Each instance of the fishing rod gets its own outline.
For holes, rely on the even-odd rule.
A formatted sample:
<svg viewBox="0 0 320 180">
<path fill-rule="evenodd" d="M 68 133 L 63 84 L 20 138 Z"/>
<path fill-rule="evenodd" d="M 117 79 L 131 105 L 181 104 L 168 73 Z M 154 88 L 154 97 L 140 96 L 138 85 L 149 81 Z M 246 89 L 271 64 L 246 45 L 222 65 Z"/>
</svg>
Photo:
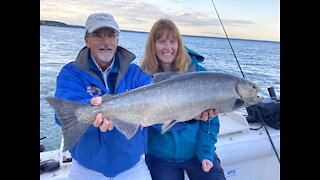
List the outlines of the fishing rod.
<svg viewBox="0 0 320 180">
<path fill-rule="evenodd" d="M 237 63 L 243 77 L 244 78 L 245 78 L 244 74 L 242 70 L 238 60 L 232 46 L 228 36 L 225 29 L 218 12 L 213 0 L 211 0 L 211 1 L 216 12 L 221 25 L 224 31 L 226 37 L 228 41 L 232 51 Z M 266 124 L 262 115 L 261 114 L 260 110 L 256 105 L 256 111 L 262 123 L 262 124 L 264 127 L 268 136 L 269 140 L 271 143 L 273 149 L 275 153 L 279 163 L 280 163 L 280 159 L 275 147 L 269 133 L 267 128 L 266 125 Z"/>
<path fill-rule="evenodd" d="M 244 74 L 242 70 L 238 60 L 232 46 L 228 36 L 226 32 L 220 17 L 217 10 L 215 5 L 213 1 L 213 0 L 212 1 L 212 3 L 217 14 L 218 18 L 220 22 L 220 24 L 221 24 L 227 39 L 232 51 L 237 63 L 243 77 L 245 78 Z"/>
</svg>

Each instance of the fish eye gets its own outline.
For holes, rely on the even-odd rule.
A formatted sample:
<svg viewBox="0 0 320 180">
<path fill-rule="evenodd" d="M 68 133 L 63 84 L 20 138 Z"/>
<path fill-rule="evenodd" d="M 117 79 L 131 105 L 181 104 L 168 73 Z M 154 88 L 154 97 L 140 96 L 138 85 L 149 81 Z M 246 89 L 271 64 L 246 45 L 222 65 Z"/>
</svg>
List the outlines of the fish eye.
<svg viewBox="0 0 320 180">
<path fill-rule="evenodd" d="M 253 84 L 252 87 L 257 90 L 261 89 L 260 88 L 260 85 L 256 84 Z"/>
<path fill-rule="evenodd" d="M 254 89 L 258 89 L 258 86 L 255 84 L 253 84 L 252 87 Z"/>
</svg>

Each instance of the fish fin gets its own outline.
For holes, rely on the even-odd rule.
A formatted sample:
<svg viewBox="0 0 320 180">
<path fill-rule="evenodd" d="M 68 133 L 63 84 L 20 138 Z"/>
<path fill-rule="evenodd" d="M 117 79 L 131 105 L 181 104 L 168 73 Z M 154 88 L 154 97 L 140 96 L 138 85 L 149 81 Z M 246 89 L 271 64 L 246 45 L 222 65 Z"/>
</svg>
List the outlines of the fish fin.
<svg viewBox="0 0 320 180">
<path fill-rule="evenodd" d="M 160 72 L 162 73 L 157 73 L 153 75 L 152 83 L 155 83 L 160 82 L 164 80 L 168 79 L 174 76 L 180 75 L 183 73 L 179 72 Z"/>
<path fill-rule="evenodd" d="M 102 97 L 102 101 L 104 101 L 114 96 L 114 94 L 104 94 Z"/>
<path fill-rule="evenodd" d="M 84 124 L 77 121 L 75 121 L 74 124 L 70 125 L 71 126 L 62 125 L 62 133 L 64 138 L 64 142 L 63 151 L 64 152 L 74 147 L 76 144 L 87 130 L 89 126 L 89 125 Z"/>
<path fill-rule="evenodd" d="M 164 134 L 166 132 L 174 125 L 178 122 L 177 120 L 173 120 L 168 122 L 167 122 L 163 124 L 161 128 L 162 128 L 161 134 Z"/>
<path fill-rule="evenodd" d="M 134 124 L 128 123 L 123 121 L 118 118 L 111 118 L 112 122 L 119 132 L 121 132 L 128 140 L 132 138 L 135 134 L 139 128 L 141 126 L 138 124 Z"/>
<path fill-rule="evenodd" d="M 245 102 L 241 99 L 236 99 L 236 100 L 232 109 L 235 110 L 240 108 L 244 106 L 245 104 Z"/>
<path fill-rule="evenodd" d="M 88 128 L 90 126 L 79 122 L 75 114 L 78 109 L 87 105 L 61 98 L 51 97 L 46 97 L 45 99 L 54 110 L 56 115 L 60 121 L 62 125 L 62 132 L 64 140 L 63 152 L 74 147 L 74 146 L 79 140 Z"/>
</svg>

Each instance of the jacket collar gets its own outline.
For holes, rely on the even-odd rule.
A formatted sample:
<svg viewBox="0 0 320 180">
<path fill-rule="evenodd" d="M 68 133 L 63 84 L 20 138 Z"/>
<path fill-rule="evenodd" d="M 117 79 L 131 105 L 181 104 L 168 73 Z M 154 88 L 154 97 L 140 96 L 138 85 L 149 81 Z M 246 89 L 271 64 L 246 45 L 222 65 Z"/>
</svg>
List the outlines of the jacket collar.
<svg viewBox="0 0 320 180">
<path fill-rule="evenodd" d="M 75 66 L 89 74 L 94 77 L 95 77 L 101 81 L 101 74 L 97 67 L 95 66 L 93 61 L 92 58 L 89 58 L 89 48 L 85 45 L 80 51 L 74 63 Z M 120 82 L 120 81 L 125 74 L 130 64 L 136 57 L 133 53 L 118 45 L 116 53 L 116 58 L 113 59 L 119 59 L 119 65 L 118 78 L 117 76 L 116 87 L 117 87 Z"/>
</svg>

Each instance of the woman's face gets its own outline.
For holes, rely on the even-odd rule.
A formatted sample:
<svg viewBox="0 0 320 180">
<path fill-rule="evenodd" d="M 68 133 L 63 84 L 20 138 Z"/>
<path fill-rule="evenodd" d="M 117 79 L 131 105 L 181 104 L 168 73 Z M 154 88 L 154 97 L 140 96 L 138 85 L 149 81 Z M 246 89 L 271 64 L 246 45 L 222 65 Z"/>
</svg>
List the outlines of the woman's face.
<svg viewBox="0 0 320 180">
<path fill-rule="evenodd" d="M 173 64 L 171 63 L 175 60 L 178 50 L 178 41 L 176 37 L 171 33 L 170 33 L 166 30 L 160 38 L 156 40 L 155 44 L 156 50 L 156 55 L 160 61 L 159 63 L 168 64 Z"/>
</svg>

